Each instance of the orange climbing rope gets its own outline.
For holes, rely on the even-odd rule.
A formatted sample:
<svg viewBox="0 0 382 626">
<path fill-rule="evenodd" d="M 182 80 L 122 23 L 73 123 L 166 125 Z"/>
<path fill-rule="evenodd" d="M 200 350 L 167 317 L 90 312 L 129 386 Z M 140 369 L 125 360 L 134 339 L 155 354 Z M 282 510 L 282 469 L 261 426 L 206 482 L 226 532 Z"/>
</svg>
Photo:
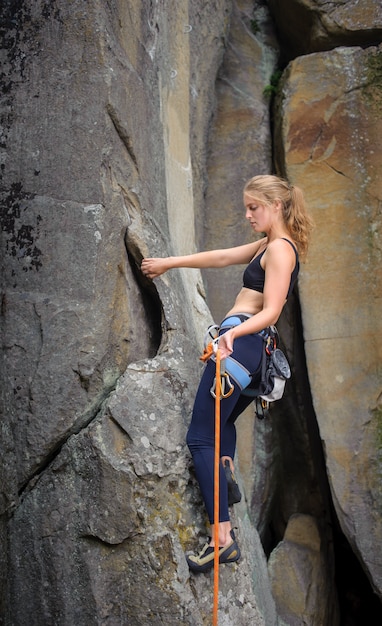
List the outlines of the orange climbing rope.
<svg viewBox="0 0 382 626">
<path fill-rule="evenodd" d="M 220 463 L 220 412 L 221 390 L 220 355 L 218 348 L 216 354 L 216 378 L 215 401 L 215 440 L 214 463 L 214 592 L 213 615 L 213 626 L 218 626 L 218 606 L 219 584 L 219 485 Z"/>
</svg>

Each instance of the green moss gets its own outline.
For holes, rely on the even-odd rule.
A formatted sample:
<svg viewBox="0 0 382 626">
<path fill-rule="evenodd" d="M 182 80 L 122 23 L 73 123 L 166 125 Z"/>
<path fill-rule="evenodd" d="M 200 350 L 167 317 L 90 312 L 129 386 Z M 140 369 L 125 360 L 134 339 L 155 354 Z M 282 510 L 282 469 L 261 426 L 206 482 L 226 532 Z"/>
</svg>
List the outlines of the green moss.
<svg viewBox="0 0 382 626">
<path fill-rule="evenodd" d="M 250 25 L 252 33 L 256 35 L 260 30 L 260 28 L 258 23 L 255 18 L 250 21 Z"/>
<path fill-rule="evenodd" d="M 373 420 L 375 420 L 376 428 L 376 444 L 378 451 L 378 452 L 382 454 L 382 407 L 378 407 L 374 409 L 373 409 L 372 413 L 373 417 Z"/>
<path fill-rule="evenodd" d="M 373 431 L 374 439 L 373 443 L 375 451 L 373 457 L 370 468 L 369 484 L 372 486 L 372 491 L 376 500 L 376 505 L 380 511 L 382 504 L 382 406 L 378 406 L 371 411 L 372 417 Z"/>
<path fill-rule="evenodd" d="M 271 75 L 270 82 L 263 90 L 263 95 L 269 97 L 270 97 L 277 94 L 279 83 L 282 75 L 282 71 L 281 70 L 277 70 Z"/>
<path fill-rule="evenodd" d="M 379 50 L 367 56 L 367 83 L 364 92 L 367 102 L 372 105 L 372 104 L 377 105 L 378 109 L 382 108 L 382 51 Z"/>
</svg>

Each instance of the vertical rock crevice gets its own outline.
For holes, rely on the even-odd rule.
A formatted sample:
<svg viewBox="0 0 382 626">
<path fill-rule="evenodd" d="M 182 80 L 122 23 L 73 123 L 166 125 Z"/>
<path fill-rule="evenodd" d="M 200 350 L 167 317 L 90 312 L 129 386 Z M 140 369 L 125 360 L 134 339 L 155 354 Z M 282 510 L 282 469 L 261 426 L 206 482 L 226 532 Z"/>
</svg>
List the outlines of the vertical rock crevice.
<svg viewBox="0 0 382 626">
<path fill-rule="evenodd" d="M 147 358 L 152 358 L 156 355 L 163 339 L 163 332 L 164 316 L 163 307 L 157 290 L 154 282 L 146 278 L 140 270 L 140 265 L 143 255 L 131 244 L 127 245 L 127 255 L 131 271 L 139 288 L 140 295 L 143 309 L 141 313 L 146 321 L 146 332 L 149 337 Z"/>
</svg>

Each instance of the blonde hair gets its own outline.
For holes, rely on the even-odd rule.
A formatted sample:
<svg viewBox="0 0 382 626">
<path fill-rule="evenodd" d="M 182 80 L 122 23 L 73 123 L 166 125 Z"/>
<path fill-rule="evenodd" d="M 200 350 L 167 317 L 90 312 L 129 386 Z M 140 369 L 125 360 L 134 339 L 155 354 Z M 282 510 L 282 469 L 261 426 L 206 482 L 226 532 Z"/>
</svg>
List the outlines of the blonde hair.
<svg viewBox="0 0 382 626">
<path fill-rule="evenodd" d="M 296 244 L 301 258 L 304 259 L 307 253 L 311 232 L 314 226 L 314 223 L 306 208 L 304 196 L 302 191 L 299 187 L 289 184 L 286 180 L 274 175 L 259 175 L 250 179 L 246 184 L 244 188 L 244 192 L 259 201 L 269 205 L 273 204 L 278 199 L 282 205 L 282 213 L 285 225 L 292 238 Z"/>
</svg>

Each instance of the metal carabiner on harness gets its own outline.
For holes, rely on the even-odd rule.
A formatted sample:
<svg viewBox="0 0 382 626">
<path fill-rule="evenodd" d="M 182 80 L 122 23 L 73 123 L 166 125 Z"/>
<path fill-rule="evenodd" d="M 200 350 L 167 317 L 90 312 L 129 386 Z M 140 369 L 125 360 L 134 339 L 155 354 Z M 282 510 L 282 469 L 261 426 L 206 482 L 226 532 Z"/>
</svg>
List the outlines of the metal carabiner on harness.
<svg viewBox="0 0 382 626">
<path fill-rule="evenodd" d="M 220 365 L 220 376 L 221 382 L 220 386 L 221 390 L 221 394 L 220 395 L 221 399 L 227 398 L 232 394 L 234 390 L 234 386 L 225 368 L 225 360 L 221 360 Z M 212 387 L 210 388 L 210 392 L 213 398 L 216 399 L 216 376 L 215 378 Z M 212 341 L 214 353 L 216 354 L 218 347 L 218 337 Z M 226 392 L 226 388 L 229 390 Z"/>
<path fill-rule="evenodd" d="M 201 361 L 205 362 L 209 360 L 213 354 L 216 354 L 217 346 L 217 342 L 219 327 L 216 325 L 210 325 L 207 330 L 206 334 L 205 334 L 203 343 L 204 347 L 203 354 L 199 357 Z"/>
<path fill-rule="evenodd" d="M 268 336 L 266 343 L 265 349 L 266 353 L 270 356 L 273 353 L 277 346 L 276 337 L 272 336 Z"/>
<path fill-rule="evenodd" d="M 208 347 L 207 346 L 211 341 L 215 341 L 218 337 L 219 331 L 219 326 L 215 324 L 211 324 L 208 328 L 205 334 L 203 343 L 204 347 Z"/>
<path fill-rule="evenodd" d="M 221 399 L 228 398 L 232 394 L 234 390 L 234 386 L 227 372 L 223 372 L 225 373 L 221 373 Z M 213 398 L 216 399 L 216 392 L 215 394 L 216 386 L 216 376 L 215 378 L 212 387 L 210 388 L 210 392 Z M 225 391 L 227 385 L 229 391 L 225 392 Z"/>
<path fill-rule="evenodd" d="M 269 416 L 269 402 L 265 400 L 260 397 L 256 397 L 255 400 L 255 412 L 258 418 L 261 420 Z"/>
<path fill-rule="evenodd" d="M 265 351 L 269 357 L 274 351 L 277 347 L 279 337 L 277 329 L 275 326 L 271 326 L 258 333 L 264 338 L 265 344 Z"/>
</svg>

